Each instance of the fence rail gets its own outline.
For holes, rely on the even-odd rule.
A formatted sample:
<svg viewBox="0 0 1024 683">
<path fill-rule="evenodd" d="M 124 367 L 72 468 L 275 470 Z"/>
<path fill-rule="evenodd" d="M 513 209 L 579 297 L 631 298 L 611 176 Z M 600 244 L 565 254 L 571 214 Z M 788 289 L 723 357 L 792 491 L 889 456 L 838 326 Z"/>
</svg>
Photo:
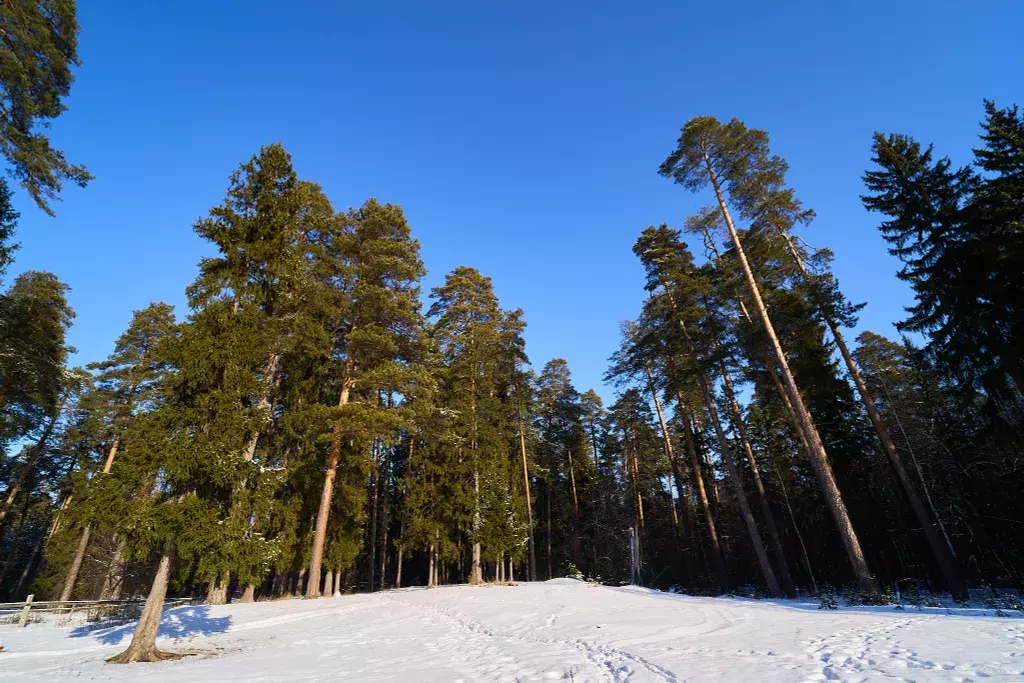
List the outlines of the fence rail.
<svg viewBox="0 0 1024 683">
<path fill-rule="evenodd" d="M 34 601 L 31 595 L 25 602 L 9 603 L 0 603 L 0 624 L 17 624 L 22 627 L 29 623 L 43 623 L 53 626 L 71 626 L 100 623 L 114 625 L 131 621 L 140 617 L 145 603 L 144 599 L 88 601 Z M 197 604 L 200 598 L 173 598 L 165 601 L 164 609 Z"/>
</svg>

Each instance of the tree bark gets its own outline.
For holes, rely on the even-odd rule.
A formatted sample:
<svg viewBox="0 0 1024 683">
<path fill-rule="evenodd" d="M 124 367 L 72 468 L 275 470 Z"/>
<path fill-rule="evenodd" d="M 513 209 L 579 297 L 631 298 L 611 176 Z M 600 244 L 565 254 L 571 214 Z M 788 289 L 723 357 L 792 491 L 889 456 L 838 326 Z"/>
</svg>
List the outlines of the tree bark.
<svg viewBox="0 0 1024 683">
<path fill-rule="evenodd" d="M 678 320 L 687 352 L 693 363 L 702 397 L 718 441 L 722 459 L 726 466 L 727 472 L 733 485 L 740 509 L 741 515 L 744 521 L 760 567 L 761 573 L 769 593 L 774 596 L 781 596 L 781 592 L 773 570 L 767 556 L 763 541 L 749 506 L 741 479 L 717 412 L 709 387 L 706 374 L 701 368 L 696 351 L 682 318 Z M 663 284 L 674 310 L 676 306 L 675 298 L 667 284 Z"/>
<path fill-rule="evenodd" d="M 680 504 L 684 504 L 684 493 L 677 460 L 671 441 L 661 403 L 650 367 L 645 365 L 645 369 L 660 425 L 663 438 L 665 452 L 673 471 L 678 497 Z M 675 523 L 678 524 L 675 502 L 673 502 L 673 518 Z"/>
<path fill-rule="evenodd" d="M 327 598 L 331 597 L 333 594 L 332 588 L 333 588 L 334 573 L 332 569 L 328 569 L 325 576 L 323 589 L 321 595 L 322 597 Z"/>
<path fill-rule="evenodd" d="M 428 572 L 428 578 L 427 587 L 430 588 L 435 587 L 436 583 L 435 562 L 436 564 L 435 551 L 435 544 L 432 542 L 429 547 Z"/>
<path fill-rule="evenodd" d="M 68 571 L 66 578 L 59 600 L 63 602 L 71 600 L 72 595 L 85 554 L 89 542 L 91 531 L 90 526 L 86 525 L 82 532 L 74 557 Z"/>
<path fill-rule="evenodd" d="M 240 603 L 250 603 L 255 602 L 255 590 L 256 586 L 252 583 L 248 583 L 241 596 L 238 601 Z"/>
<path fill-rule="evenodd" d="M 119 537 L 117 539 L 117 547 L 113 558 L 106 574 L 100 595 L 100 600 L 114 600 L 119 599 L 123 585 L 123 566 L 125 553 L 126 549 L 124 539 Z"/>
<path fill-rule="evenodd" d="M 746 430 L 739 404 L 736 398 L 726 364 L 723 359 L 720 364 L 726 396 L 729 403 L 735 427 L 744 449 L 751 472 L 756 494 L 772 544 L 773 553 L 780 576 L 782 588 L 786 596 L 792 598 L 797 596 L 773 513 L 769 504 L 765 490 Z"/>
<path fill-rule="evenodd" d="M 306 598 L 314 598 L 318 596 L 318 592 L 327 527 L 334 488 L 334 483 L 341 451 L 343 424 L 339 421 L 334 425 L 323 489 L 316 519 L 309 571 L 311 589 L 307 591 Z M 343 407 L 348 404 L 353 380 L 354 358 L 350 355 L 346 361 L 338 407 Z"/>
<path fill-rule="evenodd" d="M 171 568 L 175 552 L 175 543 L 172 538 L 167 543 L 140 619 L 137 625 L 130 645 L 127 650 L 118 655 L 107 660 L 111 663 L 153 662 L 181 657 L 176 654 L 157 650 L 156 643 L 163 607 L 166 596 Z"/>
<path fill-rule="evenodd" d="M 520 415 L 519 425 L 520 449 L 523 473 L 524 489 L 528 520 L 528 541 L 529 563 L 529 581 L 537 581 L 536 568 L 536 556 L 533 515 L 532 510 L 531 492 L 528 472 L 524 424 Z"/>
<path fill-rule="evenodd" d="M 705 166 L 721 212 L 725 221 L 757 313 L 768 336 L 782 375 L 782 379 L 799 421 L 809 442 L 812 465 L 831 513 L 840 532 L 852 569 L 862 591 L 871 594 L 878 593 L 877 583 L 870 571 L 837 484 L 823 444 L 819 436 L 811 415 L 804 402 L 768 313 L 724 198 L 718 179 L 711 165 L 710 159 L 705 153 Z"/>
</svg>

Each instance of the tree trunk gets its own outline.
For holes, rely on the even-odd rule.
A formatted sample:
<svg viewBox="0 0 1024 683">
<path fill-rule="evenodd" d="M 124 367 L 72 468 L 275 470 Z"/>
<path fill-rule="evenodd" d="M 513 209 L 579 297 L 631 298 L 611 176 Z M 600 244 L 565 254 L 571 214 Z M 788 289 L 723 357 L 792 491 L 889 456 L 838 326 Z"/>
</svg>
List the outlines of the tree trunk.
<svg viewBox="0 0 1024 683">
<path fill-rule="evenodd" d="M 71 600 L 72 595 L 90 538 L 91 530 L 88 524 L 83 530 L 71 564 L 68 570 L 66 578 L 59 600 L 63 602 Z"/>
<path fill-rule="evenodd" d="M 471 387 L 470 392 L 472 421 L 470 449 L 472 453 L 473 463 L 474 506 L 473 521 L 473 539 L 470 584 L 478 584 L 483 582 L 481 562 L 481 546 L 479 539 L 481 524 L 480 479 L 478 456 L 478 424 L 476 390 L 476 369 L 477 365 L 474 358 L 474 371 L 471 377 Z"/>
<path fill-rule="evenodd" d="M 126 651 L 106 661 L 113 663 L 151 662 L 177 658 L 181 655 L 157 650 L 156 641 L 161 620 L 164 601 L 166 597 L 171 568 L 175 552 L 175 544 L 172 538 L 167 544 L 163 553 L 140 619 L 137 625 L 130 645 Z"/>
<path fill-rule="evenodd" d="M 90 536 L 90 528 L 88 524 L 83 530 L 81 539 L 77 547 L 76 552 L 67 574 L 60 601 L 70 600 L 87 548 Z M 121 435 L 118 434 L 111 445 L 102 471 L 104 475 L 110 472 L 121 442 Z M 123 549 L 119 544 L 119 552 Z"/>
<path fill-rule="evenodd" d="M 328 461 L 322 493 L 315 525 L 314 537 L 309 568 L 309 585 L 314 587 L 305 594 L 307 598 L 317 598 L 328 521 L 333 495 L 334 483 L 341 450 L 343 425 L 340 421 L 335 423 L 328 457 Z M 342 407 L 348 404 L 354 368 L 354 358 L 350 355 L 347 359 L 339 398 L 338 407 Z"/>
<path fill-rule="evenodd" d="M 653 374 L 649 366 L 645 366 L 645 368 L 661 429 L 666 455 L 672 468 L 679 501 L 683 505 L 684 493 L 678 463 L 671 441 L 658 392 L 655 383 Z M 678 521 L 675 502 L 673 502 L 673 522 L 678 525 Z"/>
<path fill-rule="evenodd" d="M 731 410 L 734 424 L 747 458 L 760 508 L 771 540 L 773 553 L 780 576 L 782 588 L 787 597 L 796 598 L 796 592 L 775 521 L 749 440 L 738 402 L 735 395 L 726 363 L 723 359 L 720 364 L 726 394 Z"/>
<path fill-rule="evenodd" d="M 395 589 L 401 588 L 403 559 L 404 551 L 404 545 L 400 542 L 397 547 L 396 568 Z"/>
<path fill-rule="evenodd" d="M 937 513 L 929 514 L 907 472 L 901 457 L 878 412 L 872 395 L 853 360 L 842 333 L 834 318 L 819 299 L 818 306 L 834 338 L 841 355 L 858 391 L 880 443 L 894 470 L 915 515 L 924 532 L 931 551 L 954 598 L 964 601 L 969 596 L 958 571 L 955 558 L 947 539 L 945 546 L 937 529 L 939 522 Z M 807 281 L 811 279 L 804 263 L 787 232 L 779 230 L 794 260 Z"/>
<path fill-rule="evenodd" d="M 636 524 L 638 529 L 643 529 L 645 525 L 643 505 L 643 501 L 640 489 L 639 474 L 636 443 L 635 436 L 635 430 L 630 428 L 628 439 L 627 456 L 627 462 L 630 474 L 635 501 Z"/>
<path fill-rule="evenodd" d="M 783 477 L 777 466 L 773 464 L 773 468 L 780 485 L 780 489 L 796 536 L 800 546 L 803 560 L 814 594 L 818 594 L 818 589 L 808 551 L 802 534 L 797 523 L 796 517 L 792 508 Z"/>
<path fill-rule="evenodd" d="M 527 460 L 524 425 L 521 415 L 519 423 L 520 447 L 523 473 L 524 489 L 528 520 L 528 542 L 529 564 L 529 575 L 528 580 L 533 581 L 537 581 L 536 566 L 536 555 L 532 507 L 531 492 L 527 464 Z"/>
<path fill-rule="evenodd" d="M 37 460 L 45 450 L 46 443 L 52 432 L 68 398 L 68 394 L 64 393 L 55 411 L 39 439 L 32 448 L 30 455 L 14 483 L 7 492 L 7 496 L 0 511 L 0 527 L 1 529 L 10 509 L 28 475 L 33 469 Z"/>
<path fill-rule="evenodd" d="M 373 445 L 373 451 L 372 458 L 373 466 L 370 476 L 370 493 L 369 497 L 370 507 L 370 521 L 369 536 L 367 540 L 368 558 L 368 569 L 369 579 L 368 588 L 370 592 L 374 592 L 375 580 L 375 569 L 377 538 L 378 503 L 379 481 L 379 459 L 377 450 L 379 442 L 375 439 Z"/>
<path fill-rule="evenodd" d="M 705 155 L 705 165 L 721 212 L 724 218 L 757 313 L 769 339 L 781 372 L 783 382 L 802 428 L 809 441 L 811 462 L 825 498 L 840 533 L 855 576 L 863 592 L 871 594 L 878 593 L 877 583 L 870 571 L 836 482 L 828 457 L 812 417 L 803 400 L 763 300 L 724 199 L 718 179 L 711 165 L 709 156 Z"/>
<path fill-rule="evenodd" d="M 325 576 L 323 589 L 321 595 L 322 597 L 327 598 L 331 597 L 333 594 L 332 587 L 333 589 L 334 573 L 332 569 L 328 569 Z"/>
<path fill-rule="evenodd" d="M 547 529 L 546 548 L 547 570 L 547 579 L 550 580 L 553 578 L 552 556 L 552 526 L 551 505 L 553 492 L 549 472 L 549 476 L 546 483 L 546 523 Z"/>
<path fill-rule="evenodd" d="M 211 579 L 208 589 L 206 601 L 206 605 L 220 605 L 227 604 L 228 600 L 227 592 L 230 581 L 230 575 L 229 571 L 224 571 L 220 576 Z"/>
<path fill-rule="evenodd" d="M 119 599 L 123 584 L 123 564 L 126 547 L 123 538 L 117 538 L 117 547 L 113 558 L 106 574 L 100 595 L 100 600 L 114 600 Z"/>
<path fill-rule="evenodd" d="M 887 389 L 883 383 L 883 388 L 894 419 L 903 437 L 908 452 L 914 465 L 922 491 L 924 492 L 927 503 L 951 555 L 955 560 L 956 554 L 945 527 L 933 501 L 921 467 L 909 438 L 901 420 L 897 409 Z"/>
<path fill-rule="evenodd" d="M 381 491 L 380 531 L 379 556 L 379 589 L 386 589 L 386 579 L 388 552 L 388 538 L 389 522 L 391 449 L 386 447 L 384 453 L 383 468 L 379 478 L 378 485 Z"/>
<path fill-rule="evenodd" d="M 238 601 L 240 603 L 250 603 L 255 602 L 255 590 L 256 586 L 252 583 L 248 583 L 245 588 L 241 596 Z"/>
<path fill-rule="evenodd" d="M 427 587 L 430 588 L 435 587 L 436 583 L 435 562 L 436 564 L 435 551 L 435 544 L 432 542 L 429 547 L 428 576 Z"/>
<path fill-rule="evenodd" d="M 727 472 L 733 485 L 743 519 L 755 552 L 762 575 L 769 593 L 774 596 L 781 596 L 781 592 L 773 570 L 767 556 L 761 536 L 749 506 L 743 486 L 730 448 L 722 427 L 708 383 L 706 374 L 701 368 L 695 349 L 685 324 L 680 317 L 679 322 L 687 352 L 694 366 L 702 396 L 718 441 L 722 459 L 726 466 Z M 676 305 L 673 295 L 667 284 L 663 283 L 674 310 Z"/>
</svg>

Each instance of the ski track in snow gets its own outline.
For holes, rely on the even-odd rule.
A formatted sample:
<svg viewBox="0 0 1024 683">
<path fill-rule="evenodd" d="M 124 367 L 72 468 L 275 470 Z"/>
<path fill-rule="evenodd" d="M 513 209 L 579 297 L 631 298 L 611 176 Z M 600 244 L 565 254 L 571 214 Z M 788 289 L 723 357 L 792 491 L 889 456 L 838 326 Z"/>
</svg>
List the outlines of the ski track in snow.
<svg viewBox="0 0 1024 683">
<path fill-rule="evenodd" d="M 634 588 L 595 587 L 565 579 L 510 587 L 445 586 L 432 591 L 416 588 L 311 601 L 287 600 L 266 603 L 177 609 L 165 614 L 160 647 L 195 655 L 178 661 L 122 666 L 108 665 L 103 660 L 128 646 L 132 626 L 85 631 L 36 625 L 23 629 L 0 625 L 0 681 L 128 680 L 161 683 L 172 681 L 416 681 L 468 683 L 472 681 L 526 682 L 547 680 L 652 683 L 713 680 L 786 682 L 837 681 L 1024 681 L 1024 618 L 949 615 L 942 609 L 899 612 L 889 608 L 818 610 L 809 602 L 687 597 Z"/>
</svg>

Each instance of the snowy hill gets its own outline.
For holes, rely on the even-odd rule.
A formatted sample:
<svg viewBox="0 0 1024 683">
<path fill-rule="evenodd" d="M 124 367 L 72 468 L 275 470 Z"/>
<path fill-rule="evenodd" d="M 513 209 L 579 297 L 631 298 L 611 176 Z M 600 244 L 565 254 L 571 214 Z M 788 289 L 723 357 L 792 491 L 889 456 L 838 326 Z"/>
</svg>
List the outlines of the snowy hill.
<svg viewBox="0 0 1024 683">
<path fill-rule="evenodd" d="M 524 681 L 547 680 L 598 681 L 736 681 L 883 680 L 952 681 L 1017 679 L 1024 671 L 1024 619 L 980 616 L 981 610 L 952 615 L 941 609 L 894 611 L 892 607 L 820 611 L 813 602 L 790 601 L 773 603 L 724 598 L 690 598 L 635 588 L 596 587 L 564 578 L 550 582 L 512 586 L 418 588 L 307 601 L 295 600 L 214 607 L 184 607 L 164 614 L 160 647 L 195 654 L 184 659 L 153 664 L 109 665 L 103 660 L 127 647 L 134 625 L 93 631 L 32 625 L 22 631 L 12 626 L 0 626 L 0 680 L 37 681 L 90 680 L 172 681 Z"/>
</svg>

